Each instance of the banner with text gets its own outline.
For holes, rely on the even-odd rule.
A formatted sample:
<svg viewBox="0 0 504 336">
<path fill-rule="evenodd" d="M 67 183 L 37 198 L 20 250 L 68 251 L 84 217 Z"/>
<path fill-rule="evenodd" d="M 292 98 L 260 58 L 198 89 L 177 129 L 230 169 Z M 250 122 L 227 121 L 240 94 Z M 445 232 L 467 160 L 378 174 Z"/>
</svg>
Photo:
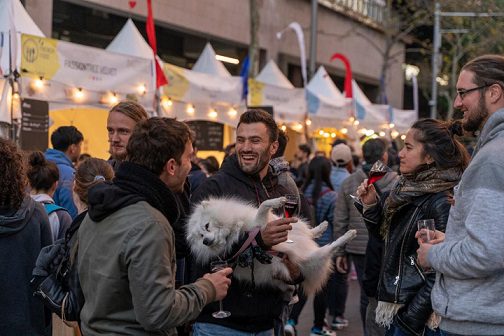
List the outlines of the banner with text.
<svg viewBox="0 0 504 336">
<path fill-rule="evenodd" d="M 153 100 L 154 94 L 154 77 L 152 69 L 152 60 L 115 53 L 92 47 L 85 46 L 58 40 L 22 34 L 21 41 L 22 45 L 21 52 L 21 75 L 23 79 L 23 95 L 51 101 L 56 101 L 72 99 L 72 90 L 76 89 L 83 93 L 78 95 L 82 103 L 97 103 L 106 104 L 106 94 L 113 95 L 119 100 L 127 98 L 132 99 L 144 104 Z M 34 81 L 42 82 L 42 84 L 34 85 Z"/>
</svg>

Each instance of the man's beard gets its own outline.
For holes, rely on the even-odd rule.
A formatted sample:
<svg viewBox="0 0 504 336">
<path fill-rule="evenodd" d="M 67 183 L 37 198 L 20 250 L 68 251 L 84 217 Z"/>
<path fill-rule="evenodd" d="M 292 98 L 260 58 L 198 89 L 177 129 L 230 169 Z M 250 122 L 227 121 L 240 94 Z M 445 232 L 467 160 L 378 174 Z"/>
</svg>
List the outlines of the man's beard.
<svg viewBox="0 0 504 336">
<path fill-rule="evenodd" d="M 267 165 L 268 165 L 270 157 L 268 156 L 269 150 L 269 146 L 268 148 L 263 151 L 264 152 L 257 153 L 258 155 L 258 160 L 255 166 L 246 165 L 242 164 L 241 158 L 239 158 L 239 164 L 242 171 L 249 175 L 254 175 L 258 173 Z"/>
<path fill-rule="evenodd" d="M 485 121 L 489 117 L 489 112 L 485 104 L 483 94 L 479 99 L 477 108 L 473 112 L 465 111 L 468 115 L 466 120 L 464 120 L 462 125 L 464 129 L 469 132 L 474 132 L 480 129 Z"/>
</svg>

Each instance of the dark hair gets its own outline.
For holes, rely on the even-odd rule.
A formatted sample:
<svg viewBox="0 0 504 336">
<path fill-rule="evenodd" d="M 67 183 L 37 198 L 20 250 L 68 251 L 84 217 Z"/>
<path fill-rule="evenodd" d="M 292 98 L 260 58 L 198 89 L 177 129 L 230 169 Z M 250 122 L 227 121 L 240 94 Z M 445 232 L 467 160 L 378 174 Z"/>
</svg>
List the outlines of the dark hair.
<svg viewBox="0 0 504 336">
<path fill-rule="evenodd" d="M 284 156 L 286 147 L 289 139 L 287 135 L 283 130 L 279 129 L 278 137 L 278 141 L 279 145 L 277 150 L 275 154 L 271 157 L 274 158 L 280 157 Z"/>
<path fill-rule="evenodd" d="M 8 140 L 0 138 L 0 207 L 9 209 L 10 210 L 17 210 L 21 206 L 25 193 L 26 182 L 24 173 L 25 173 L 22 155 L 15 144 Z"/>
<path fill-rule="evenodd" d="M 88 158 L 80 164 L 77 169 L 75 175 L 75 182 L 73 190 L 83 203 L 88 204 L 88 189 L 99 183 L 112 180 L 114 173 L 112 166 L 102 159 L 92 158 Z"/>
<path fill-rule="evenodd" d="M 76 127 L 72 126 L 61 126 L 52 133 L 51 138 L 51 143 L 54 149 L 61 151 L 66 151 L 70 145 L 77 144 L 81 143 L 84 139 L 82 134 Z"/>
<path fill-rule="evenodd" d="M 429 155 L 434 161 L 438 169 L 456 168 L 465 169 L 469 162 L 470 158 L 466 149 L 454 136 L 463 134 L 460 121 L 452 122 L 445 122 L 433 119 L 420 119 L 413 124 L 411 128 L 419 131 L 414 134 L 414 139 L 422 144 L 424 149 L 424 153 Z"/>
<path fill-rule="evenodd" d="M 496 83 L 500 85 L 504 89 L 504 57 L 500 55 L 484 55 L 474 59 L 470 61 L 462 67 L 462 70 L 470 71 L 474 73 L 473 82 L 478 86 L 490 85 Z"/>
<path fill-rule="evenodd" d="M 58 168 L 56 164 L 50 161 L 46 160 L 42 152 L 36 151 L 30 154 L 28 158 L 28 164 L 27 175 L 31 188 L 36 190 L 43 191 L 48 191 L 59 179 L 59 172 Z"/>
<path fill-rule="evenodd" d="M 222 160 L 225 160 L 228 156 L 232 154 L 231 151 L 234 150 L 235 150 L 236 145 L 235 143 L 231 143 L 226 146 L 224 150 L 225 154 L 224 155 L 224 159 Z"/>
<path fill-rule="evenodd" d="M 310 147 L 306 144 L 300 144 L 298 147 L 298 149 L 306 153 L 308 157 L 309 155 L 310 157 L 310 155 L 312 151 Z"/>
<path fill-rule="evenodd" d="M 237 128 L 242 124 L 263 123 L 266 127 L 268 131 L 270 143 L 277 141 L 278 137 L 278 127 L 275 121 L 271 115 L 267 112 L 263 110 L 259 109 L 251 109 L 244 112 L 240 117 L 239 124 L 238 122 Z"/>
<path fill-rule="evenodd" d="M 148 115 L 144 108 L 139 104 L 133 101 L 127 100 L 129 101 L 124 101 L 120 102 L 113 107 L 109 112 L 116 112 L 121 113 L 135 121 L 135 123 L 148 119 Z"/>
<path fill-rule="evenodd" d="M 365 142 L 362 147 L 363 157 L 366 163 L 372 165 L 377 161 L 382 159 L 384 154 L 387 150 L 387 144 L 381 139 L 377 138 L 375 139 L 370 139 Z"/>
<path fill-rule="evenodd" d="M 331 169 L 332 167 L 331 160 L 322 156 L 315 156 L 310 162 L 308 166 L 308 174 L 306 179 L 300 191 L 304 192 L 310 184 L 314 181 L 314 187 L 312 193 L 312 205 L 316 208 L 318 199 L 322 189 L 322 182 L 325 182 L 328 187 L 332 190 L 334 190 L 330 178 Z"/>
<path fill-rule="evenodd" d="M 82 153 L 81 155 L 80 153 L 78 160 L 76 161 L 80 162 L 92 157 L 90 154 L 86 153 Z"/>
<path fill-rule="evenodd" d="M 343 144 L 347 145 L 347 141 L 344 139 L 338 139 L 340 138 L 337 139 L 333 142 L 331 146 L 334 147 L 337 145 L 342 143 Z"/>
<path fill-rule="evenodd" d="M 188 125 L 175 119 L 167 118 L 154 117 L 140 122 L 136 126 L 127 144 L 128 161 L 143 166 L 156 175 L 160 175 L 167 161 L 173 158 L 178 163 L 180 163 L 181 157 L 185 150 L 187 142 L 193 142 L 193 134 Z"/>
<path fill-rule="evenodd" d="M 216 173 L 219 169 L 219 163 L 217 159 L 213 156 L 209 156 L 205 159 L 200 161 L 200 164 L 203 165 L 208 173 L 208 174 L 212 175 Z"/>
</svg>

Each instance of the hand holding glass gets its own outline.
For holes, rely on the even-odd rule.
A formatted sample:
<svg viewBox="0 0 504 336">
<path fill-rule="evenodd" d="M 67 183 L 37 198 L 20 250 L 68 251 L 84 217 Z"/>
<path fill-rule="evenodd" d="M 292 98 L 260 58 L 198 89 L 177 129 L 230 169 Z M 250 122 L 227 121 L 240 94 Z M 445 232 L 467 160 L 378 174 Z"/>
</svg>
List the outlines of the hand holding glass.
<svg viewBox="0 0 504 336">
<path fill-rule="evenodd" d="M 218 271 L 228 267 L 228 263 L 224 260 L 217 260 L 210 263 L 212 273 L 218 272 Z M 224 311 L 223 308 L 223 304 L 221 299 L 219 302 L 219 310 L 211 314 L 215 318 L 226 318 L 230 316 L 232 314 L 228 311 Z"/>
<path fill-rule="evenodd" d="M 290 218 L 298 215 L 299 205 L 299 196 L 294 194 L 287 194 L 283 196 L 286 198 L 286 202 L 284 205 L 284 217 L 286 218 Z M 291 239 L 287 239 L 286 243 L 295 243 Z"/>
<path fill-rule="evenodd" d="M 435 231 L 435 223 L 434 219 L 426 219 L 422 220 L 418 220 L 417 222 L 417 226 L 418 230 L 420 233 L 420 239 L 421 239 L 423 243 L 427 243 L 432 239 L 434 239 L 436 234 Z"/>
</svg>

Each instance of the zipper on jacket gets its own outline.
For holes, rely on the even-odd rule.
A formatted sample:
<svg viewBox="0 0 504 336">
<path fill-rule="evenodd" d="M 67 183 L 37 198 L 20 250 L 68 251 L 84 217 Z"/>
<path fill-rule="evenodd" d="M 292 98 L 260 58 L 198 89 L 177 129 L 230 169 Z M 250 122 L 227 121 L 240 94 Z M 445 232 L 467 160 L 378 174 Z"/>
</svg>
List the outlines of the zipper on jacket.
<svg viewBox="0 0 504 336">
<path fill-rule="evenodd" d="M 36 293 L 40 294 L 43 298 L 49 300 L 54 306 L 59 307 L 60 305 L 54 302 L 48 295 L 39 288 L 35 293 Z"/>
<path fill-rule="evenodd" d="M 409 256 L 411 262 L 410 263 L 411 265 L 415 267 L 421 277 L 422 277 L 423 281 L 425 281 L 425 275 L 424 277 L 423 273 L 416 263 L 415 260 L 416 259 L 412 256 Z"/>
<path fill-rule="evenodd" d="M 398 302 L 399 291 L 400 285 L 399 281 L 401 280 L 402 262 L 404 246 L 409 232 L 410 231 L 411 225 L 416 218 L 418 213 L 420 209 L 420 206 L 417 206 L 409 222 L 404 236 L 402 242 L 399 257 L 399 268 L 398 272 L 396 289 L 395 294 L 394 303 Z"/>
</svg>

